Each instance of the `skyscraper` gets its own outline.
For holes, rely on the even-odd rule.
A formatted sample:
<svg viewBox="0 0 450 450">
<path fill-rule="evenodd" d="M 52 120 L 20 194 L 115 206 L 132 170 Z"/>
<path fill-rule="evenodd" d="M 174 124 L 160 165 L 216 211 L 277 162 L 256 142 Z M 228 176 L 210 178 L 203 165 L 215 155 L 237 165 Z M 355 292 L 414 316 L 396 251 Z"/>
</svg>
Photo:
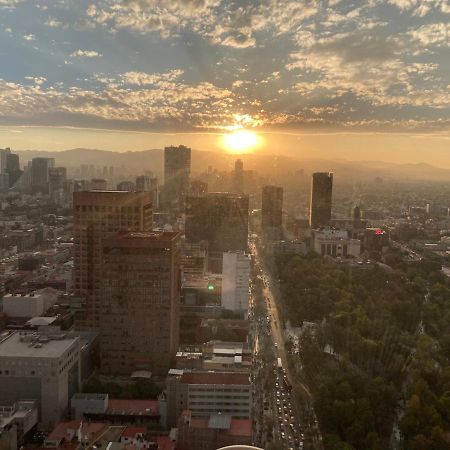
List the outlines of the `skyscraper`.
<svg viewBox="0 0 450 450">
<path fill-rule="evenodd" d="M 150 177 L 145 175 L 141 175 L 141 176 L 136 177 L 135 184 L 137 192 L 138 191 L 150 191 Z"/>
<path fill-rule="evenodd" d="M 233 174 L 233 190 L 238 193 L 243 193 L 244 191 L 244 175 L 243 162 L 240 158 L 235 161 L 235 168 Z"/>
<path fill-rule="evenodd" d="M 19 156 L 18 155 L 13 153 L 8 153 L 6 159 L 6 173 L 8 173 L 9 177 L 9 186 L 11 187 L 15 184 L 22 174 L 23 173 L 21 169 L 20 168 Z"/>
<path fill-rule="evenodd" d="M 175 356 L 178 346 L 179 326 L 180 278 L 180 235 L 173 232 L 139 232 L 122 235 L 117 235 L 103 240 L 102 259 L 103 268 L 100 289 L 101 294 L 100 309 L 100 349 L 101 369 L 103 373 L 129 375 L 136 370 L 150 371 L 154 374 L 165 375 L 170 367 L 171 358 Z"/>
<path fill-rule="evenodd" d="M 152 231 L 152 205 L 151 194 L 147 192 L 107 191 L 81 191 L 73 193 L 74 220 L 74 294 L 80 301 L 80 310 L 76 317 L 76 327 L 80 329 L 99 329 L 101 312 L 100 303 L 100 288 L 102 277 L 102 240 L 112 236 L 119 232 Z"/>
<path fill-rule="evenodd" d="M 50 167 L 48 172 L 49 184 L 49 192 L 52 197 L 56 196 L 59 190 L 62 190 L 67 177 L 67 169 L 64 167 Z"/>
<path fill-rule="evenodd" d="M 49 168 L 54 167 L 55 163 L 54 158 L 37 157 L 32 159 L 31 164 L 31 187 L 33 192 L 48 193 L 49 189 L 49 176 Z"/>
<path fill-rule="evenodd" d="M 312 175 L 311 201 L 310 208 L 310 227 L 313 229 L 329 226 L 331 218 L 332 202 L 333 172 L 319 172 Z"/>
<path fill-rule="evenodd" d="M 191 149 L 185 146 L 181 145 L 177 147 L 175 146 L 165 147 L 164 154 L 164 206 L 167 208 L 184 209 L 185 198 L 188 193 L 189 188 L 191 165 Z"/>
<path fill-rule="evenodd" d="M 249 199 L 248 195 L 243 195 L 218 192 L 220 193 L 211 193 L 198 197 L 188 197 L 186 204 L 186 217 L 185 234 L 188 242 L 197 243 L 205 239 L 208 243 L 208 250 L 209 264 L 215 260 L 219 263 L 210 269 L 217 272 L 221 272 L 222 262 L 222 253 L 229 251 L 247 251 L 248 229 Z"/>
<path fill-rule="evenodd" d="M 262 207 L 261 211 L 262 229 L 263 233 L 266 238 L 275 240 L 281 238 L 282 219 L 283 197 L 283 188 L 275 186 L 264 186 L 262 190 Z"/>
<path fill-rule="evenodd" d="M 11 149 L 8 147 L 4 149 L 0 149 L 0 173 L 4 173 L 6 172 L 7 162 L 7 158 L 10 153 L 11 155 Z"/>
</svg>

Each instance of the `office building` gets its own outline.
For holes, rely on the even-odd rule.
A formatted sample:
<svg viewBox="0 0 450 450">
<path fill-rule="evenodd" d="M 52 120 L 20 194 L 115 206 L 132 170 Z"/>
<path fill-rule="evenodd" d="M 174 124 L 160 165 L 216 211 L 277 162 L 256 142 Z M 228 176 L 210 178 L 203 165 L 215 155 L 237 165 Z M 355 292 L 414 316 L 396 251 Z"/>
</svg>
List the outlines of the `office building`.
<svg viewBox="0 0 450 450">
<path fill-rule="evenodd" d="M 313 229 L 330 226 L 332 202 L 333 173 L 326 173 L 320 172 L 312 175 L 311 199 L 310 208 L 310 227 Z"/>
<path fill-rule="evenodd" d="M 137 176 L 135 186 L 136 191 L 147 191 L 152 193 L 153 209 L 156 210 L 159 208 L 159 194 L 158 181 L 157 177 L 151 177 L 147 175 Z"/>
<path fill-rule="evenodd" d="M 238 419 L 251 419 L 252 401 L 252 387 L 249 374 L 230 372 L 215 372 L 187 371 L 171 369 L 167 379 L 168 425 L 175 426 L 183 410 L 190 410 L 193 417 L 207 417 L 215 413 L 222 413 Z"/>
<path fill-rule="evenodd" d="M 24 399 L 36 400 L 39 408 L 39 422 L 44 429 L 53 426 L 62 419 L 68 410 L 70 398 L 79 387 L 80 353 L 80 341 L 78 337 L 71 336 L 55 327 L 42 327 L 38 333 L 20 332 L 15 332 L 9 335 L 0 342 L 0 397 L 3 402 L 11 404 Z"/>
<path fill-rule="evenodd" d="M 344 230 L 329 228 L 324 228 L 326 229 L 314 230 L 312 235 L 313 239 L 313 248 L 315 252 L 323 256 L 342 257 L 342 258 L 359 256 L 360 253 L 361 241 L 357 239 L 350 238 L 348 230 Z"/>
<path fill-rule="evenodd" d="M 129 181 L 123 181 L 117 184 L 117 190 L 120 191 L 125 191 L 134 192 L 136 189 L 135 185 L 133 182 Z"/>
<path fill-rule="evenodd" d="M 167 209 L 184 210 L 184 202 L 189 190 L 190 175 L 191 169 L 191 149 L 182 145 L 177 147 L 175 146 L 165 147 L 164 152 L 164 205 Z"/>
<path fill-rule="evenodd" d="M 142 175 L 137 177 L 136 176 L 135 185 L 137 191 L 149 191 L 151 190 L 150 183 L 150 177 L 146 175 Z"/>
<path fill-rule="evenodd" d="M 49 171 L 50 167 L 54 167 L 55 163 L 54 158 L 37 157 L 32 159 L 31 164 L 31 187 L 33 192 L 40 192 L 46 195 L 49 191 Z"/>
<path fill-rule="evenodd" d="M 6 172 L 9 176 L 9 186 L 12 187 L 18 180 L 21 176 L 23 172 L 20 168 L 20 163 L 18 154 L 8 153 L 6 159 Z"/>
<path fill-rule="evenodd" d="M 49 184 L 49 192 L 51 196 L 55 199 L 61 194 L 63 193 L 65 183 L 67 179 L 67 169 L 64 167 L 50 167 L 48 172 Z"/>
<path fill-rule="evenodd" d="M 107 182 L 105 179 L 99 178 L 92 178 L 90 182 L 90 189 L 93 190 L 103 191 L 107 190 Z"/>
<path fill-rule="evenodd" d="M 243 160 L 239 159 L 235 161 L 235 166 L 233 174 L 233 188 L 234 192 L 239 193 L 243 193 L 244 191 L 244 173 Z"/>
<path fill-rule="evenodd" d="M 104 191 L 80 191 L 73 194 L 74 219 L 74 292 L 79 302 L 79 307 L 76 317 L 76 326 L 81 329 L 98 329 L 101 312 L 100 305 L 100 293 L 102 258 L 102 240 L 119 232 L 152 231 L 152 203 L 151 196 L 148 192 Z"/>
<path fill-rule="evenodd" d="M 222 263 L 222 253 L 229 251 L 247 251 L 249 208 L 249 195 L 243 195 L 227 193 L 209 193 L 200 197 L 188 197 L 186 204 L 186 216 L 185 233 L 187 241 L 193 243 L 198 243 L 204 240 L 208 242 L 208 255 L 209 263 L 215 266 L 209 269 L 220 274 Z"/>
<path fill-rule="evenodd" d="M 222 287 L 221 304 L 223 308 L 230 310 L 236 313 L 247 314 L 249 303 L 249 289 L 250 267 L 250 256 L 242 252 L 224 252 L 223 256 Z"/>
<path fill-rule="evenodd" d="M 12 154 L 11 153 L 11 149 L 8 147 L 4 149 L 0 149 L 0 173 L 2 173 L 6 172 L 7 168 L 7 161 L 8 155 Z"/>
<path fill-rule="evenodd" d="M 282 230 L 282 219 L 283 197 L 283 188 L 275 186 L 264 186 L 262 190 L 261 220 L 263 236 L 268 240 L 277 240 L 281 238 Z"/>
<path fill-rule="evenodd" d="M 0 192 L 6 192 L 8 191 L 10 186 L 9 175 L 8 173 L 0 173 Z"/>
<path fill-rule="evenodd" d="M 102 271 L 100 313 L 100 335 L 101 369 L 103 373 L 129 375 L 136 370 L 144 370 L 160 375 L 165 375 L 170 367 L 170 363 L 178 348 L 180 296 L 180 267 L 181 249 L 180 234 L 172 232 L 139 232 L 111 237 L 103 240 Z"/>
</svg>

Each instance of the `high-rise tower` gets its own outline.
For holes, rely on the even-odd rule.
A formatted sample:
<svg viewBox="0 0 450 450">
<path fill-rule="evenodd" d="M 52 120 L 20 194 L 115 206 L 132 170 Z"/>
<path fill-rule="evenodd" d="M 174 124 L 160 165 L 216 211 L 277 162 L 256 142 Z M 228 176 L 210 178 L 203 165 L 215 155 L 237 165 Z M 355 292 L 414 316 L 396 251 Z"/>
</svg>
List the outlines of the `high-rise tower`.
<svg viewBox="0 0 450 450">
<path fill-rule="evenodd" d="M 315 229 L 322 227 L 326 227 L 330 225 L 332 205 L 333 172 L 319 172 L 312 175 L 311 201 L 310 208 L 310 228 Z"/>
</svg>

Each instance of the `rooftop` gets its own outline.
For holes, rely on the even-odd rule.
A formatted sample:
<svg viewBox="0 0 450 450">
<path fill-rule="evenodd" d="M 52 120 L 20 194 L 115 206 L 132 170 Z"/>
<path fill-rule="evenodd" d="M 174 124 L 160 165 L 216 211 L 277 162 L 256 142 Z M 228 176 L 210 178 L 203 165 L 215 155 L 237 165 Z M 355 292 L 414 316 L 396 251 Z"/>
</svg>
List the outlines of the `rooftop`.
<svg viewBox="0 0 450 450">
<path fill-rule="evenodd" d="M 159 404 L 157 400 L 142 400 L 120 399 L 109 399 L 106 414 L 140 415 L 155 415 L 159 414 Z"/>
<path fill-rule="evenodd" d="M 54 339 L 58 335 L 52 336 L 41 335 L 34 333 L 20 331 L 12 333 L 0 342 L 0 358 L 5 357 L 38 358 L 58 358 L 68 350 L 74 343 L 78 342 L 79 337 L 71 337 L 63 333 L 59 334 L 58 338 Z"/>
<path fill-rule="evenodd" d="M 122 235 L 117 235 L 113 237 L 103 240 L 105 246 L 118 246 L 123 245 L 128 247 L 133 246 L 141 247 L 147 245 L 154 246 L 156 243 L 161 242 L 165 243 L 173 241 L 176 237 L 180 236 L 178 232 L 161 232 L 154 231 L 150 232 L 133 232 Z"/>
<path fill-rule="evenodd" d="M 250 382 L 248 374 L 235 373 L 225 372 L 185 372 L 181 377 L 181 382 L 187 384 L 200 384 L 223 385 L 250 385 Z"/>
</svg>

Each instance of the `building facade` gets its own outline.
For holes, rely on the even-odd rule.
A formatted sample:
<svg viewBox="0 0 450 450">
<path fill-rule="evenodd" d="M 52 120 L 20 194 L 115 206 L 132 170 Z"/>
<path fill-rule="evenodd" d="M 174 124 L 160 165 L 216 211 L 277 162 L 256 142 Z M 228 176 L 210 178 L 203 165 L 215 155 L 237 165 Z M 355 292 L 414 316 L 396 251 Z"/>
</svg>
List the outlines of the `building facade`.
<svg viewBox="0 0 450 450">
<path fill-rule="evenodd" d="M 277 240 L 281 238 L 282 226 L 283 191 L 283 187 L 273 186 L 264 186 L 262 191 L 261 221 L 263 236 L 269 240 Z"/>
<path fill-rule="evenodd" d="M 74 270 L 73 274 L 74 294 L 78 299 L 79 305 L 75 320 L 75 324 L 78 329 L 93 330 L 98 330 L 100 325 L 101 308 L 100 301 L 100 289 L 102 277 L 102 269 L 103 239 L 113 236 L 119 232 L 152 231 L 152 203 L 151 194 L 147 192 L 105 191 L 80 191 L 73 194 L 74 214 Z"/>
<path fill-rule="evenodd" d="M 219 261 L 218 266 L 215 271 L 221 272 L 222 258 L 223 252 L 232 251 L 247 251 L 249 212 L 249 199 L 248 195 L 243 195 L 219 192 L 220 193 L 209 193 L 200 197 L 188 197 L 186 207 L 186 218 L 185 231 L 187 242 L 196 243 L 206 240 L 208 244 L 208 253 L 209 263 L 215 259 Z"/>
<path fill-rule="evenodd" d="M 173 208 L 178 209 L 184 209 L 184 202 L 189 190 L 191 167 L 191 148 L 181 145 L 179 146 L 173 146 L 165 147 L 164 152 L 164 206 L 169 209 Z"/>
<path fill-rule="evenodd" d="M 355 257 L 360 255 L 361 247 L 361 240 L 350 238 L 348 230 L 342 230 L 330 228 L 324 228 L 326 229 L 314 230 L 313 233 L 313 247 L 315 252 L 323 256 L 340 257 L 346 258 L 347 257 Z"/>
<path fill-rule="evenodd" d="M 49 192 L 49 169 L 55 165 L 55 161 L 54 158 L 37 157 L 32 159 L 31 164 L 31 187 L 33 192 L 40 192 L 46 194 Z"/>
<path fill-rule="evenodd" d="M 182 411 L 189 409 L 194 417 L 207 417 L 215 413 L 223 413 L 239 419 L 251 419 L 252 403 L 252 388 L 249 374 L 229 372 L 202 372 L 198 371 L 186 372 L 179 370 L 174 374 L 169 376 L 167 381 L 168 393 L 168 426 L 175 426 Z"/>
<path fill-rule="evenodd" d="M 332 206 L 333 173 L 318 172 L 312 175 L 311 199 L 310 206 L 310 227 L 313 229 L 330 226 Z"/>
<path fill-rule="evenodd" d="M 0 342 L 0 397 L 3 402 L 12 403 L 25 399 L 36 400 L 39 406 L 39 422 L 45 429 L 53 426 L 67 414 L 69 406 L 69 400 L 79 387 L 80 355 L 80 341 L 78 337 L 68 335 L 57 328 L 49 326 L 39 333 L 19 332 L 12 333 Z"/>
<path fill-rule="evenodd" d="M 250 255 L 240 252 L 225 252 L 223 255 L 222 290 L 221 301 L 222 307 L 237 313 L 247 313 L 249 304 L 249 289 L 250 267 Z"/>
<path fill-rule="evenodd" d="M 103 268 L 101 284 L 100 352 L 101 368 L 103 373 L 114 375 L 130 375 L 133 371 L 144 370 L 159 375 L 165 375 L 169 369 L 171 361 L 177 353 L 179 338 L 180 282 L 181 245 L 179 233 L 171 232 L 141 232 L 111 237 L 103 241 Z"/>
</svg>

